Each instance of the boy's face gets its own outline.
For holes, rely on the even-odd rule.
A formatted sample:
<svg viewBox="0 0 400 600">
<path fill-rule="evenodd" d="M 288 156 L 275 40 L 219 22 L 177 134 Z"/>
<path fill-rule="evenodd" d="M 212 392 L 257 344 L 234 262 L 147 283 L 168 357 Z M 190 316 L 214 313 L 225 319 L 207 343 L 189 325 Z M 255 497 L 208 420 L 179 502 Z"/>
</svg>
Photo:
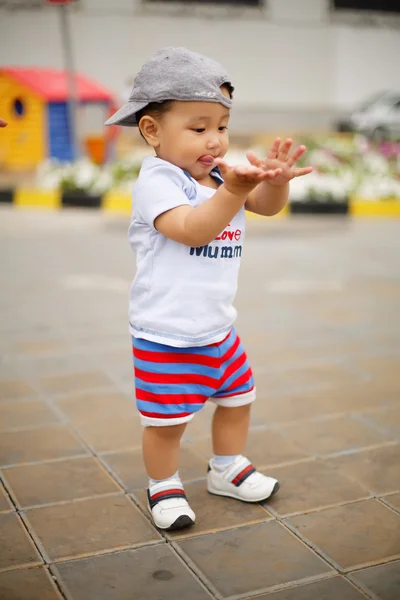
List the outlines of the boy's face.
<svg viewBox="0 0 400 600">
<path fill-rule="evenodd" d="M 229 109 L 217 102 L 191 102 L 175 101 L 167 113 L 157 120 L 157 129 L 154 140 L 150 141 L 154 148 L 158 157 L 172 163 L 189 172 L 192 177 L 200 182 L 208 180 L 213 164 L 213 160 L 217 157 L 224 157 L 228 149 L 229 141 L 227 128 L 230 114 Z M 223 87 L 221 92 L 229 98 L 229 92 Z"/>
</svg>

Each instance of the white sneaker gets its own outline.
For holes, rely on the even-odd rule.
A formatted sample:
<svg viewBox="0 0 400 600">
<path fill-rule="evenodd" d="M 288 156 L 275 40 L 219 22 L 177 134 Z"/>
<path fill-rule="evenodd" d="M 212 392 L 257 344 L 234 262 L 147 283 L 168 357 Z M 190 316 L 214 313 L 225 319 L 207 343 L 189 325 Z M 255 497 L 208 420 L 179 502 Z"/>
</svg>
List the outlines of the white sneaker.
<svg viewBox="0 0 400 600">
<path fill-rule="evenodd" d="M 195 514 L 190 507 L 187 501 L 185 493 L 180 479 L 172 480 L 170 479 L 165 482 L 159 482 L 151 487 L 151 494 L 149 489 L 147 490 L 148 502 L 148 509 L 152 516 L 155 525 L 160 529 L 168 529 L 172 530 L 179 529 L 193 525 L 195 521 Z"/>
<path fill-rule="evenodd" d="M 239 455 L 235 459 L 233 463 L 226 470 L 220 471 L 214 468 L 212 459 L 209 463 L 207 485 L 209 493 L 217 495 L 230 497 L 247 502 L 259 502 L 264 501 L 279 490 L 279 484 L 277 480 L 257 472 L 249 460 L 243 456 Z"/>
</svg>

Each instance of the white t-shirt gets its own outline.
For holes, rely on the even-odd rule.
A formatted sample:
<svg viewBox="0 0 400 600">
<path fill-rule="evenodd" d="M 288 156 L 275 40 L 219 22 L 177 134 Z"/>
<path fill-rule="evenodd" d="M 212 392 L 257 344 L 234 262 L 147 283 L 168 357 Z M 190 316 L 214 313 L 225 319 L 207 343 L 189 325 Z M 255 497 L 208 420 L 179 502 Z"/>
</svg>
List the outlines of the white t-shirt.
<svg viewBox="0 0 400 600">
<path fill-rule="evenodd" d="M 199 184 L 187 172 L 168 162 L 155 157 L 146 157 L 143 162 L 141 170 L 133 191 L 133 208 L 129 232 L 129 241 L 136 254 L 137 272 L 131 287 L 129 311 L 130 331 L 133 336 L 176 347 L 202 346 L 223 340 L 237 316 L 233 303 L 236 294 L 245 225 L 244 207 L 240 210 L 221 234 L 208 245 L 200 247 L 190 247 L 172 240 L 157 231 L 154 226 L 155 219 L 164 212 L 182 205 L 197 206 L 211 197 L 216 190 Z M 217 170 L 213 176 L 222 183 L 222 179 Z"/>
</svg>

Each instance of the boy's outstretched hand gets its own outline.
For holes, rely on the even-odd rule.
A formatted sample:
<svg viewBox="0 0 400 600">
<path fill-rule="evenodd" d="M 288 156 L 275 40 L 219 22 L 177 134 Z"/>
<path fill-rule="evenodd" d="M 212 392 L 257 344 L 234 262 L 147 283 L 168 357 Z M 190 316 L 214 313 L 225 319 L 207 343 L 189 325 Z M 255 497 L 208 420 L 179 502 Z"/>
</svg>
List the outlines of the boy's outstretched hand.
<svg viewBox="0 0 400 600">
<path fill-rule="evenodd" d="M 287 139 L 283 144 L 280 138 L 276 138 L 271 147 L 265 159 L 259 159 L 253 152 L 249 151 L 246 155 L 251 165 L 271 174 L 266 180 L 268 184 L 278 186 L 287 184 L 291 179 L 311 173 L 313 169 L 311 166 L 303 167 L 295 167 L 294 165 L 304 153 L 306 151 L 306 147 L 302 145 L 300 146 L 290 154 L 290 151 L 293 143 L 291 139 Z"/>
<path fill-rule="evenodd" d="M 214 161 L 215 166 L 218 166 L 224 179 L 225 188 L 230 192 L 236 195 L 240 195 L 247 194 L 259 184 L 265 181 L 270 181 L 282 173 L 282 169 L 267 168 L 255 165 L 245 165 L 231 166 L 223 160 L 218 158 Z"/>
</svg>

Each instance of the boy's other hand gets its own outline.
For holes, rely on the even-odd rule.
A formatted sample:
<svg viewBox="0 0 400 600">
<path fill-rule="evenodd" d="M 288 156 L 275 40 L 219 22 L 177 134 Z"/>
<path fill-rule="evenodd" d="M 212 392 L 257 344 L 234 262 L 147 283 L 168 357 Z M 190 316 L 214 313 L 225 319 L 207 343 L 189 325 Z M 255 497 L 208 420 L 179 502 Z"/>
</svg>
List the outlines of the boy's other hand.
<svg viewBox="0 0 400 600">
<path fill-rule="evenodd" d="M 239 196 L 247 195 L 251 191 L 260 183 L 264 181 L 271 181 L 282 173 L 282 168 L 272 168 L 268 169 L 254 165 L 245 165 L 231 166 L 221 159 L 215 159 L 215 166 L 218 166 L 224 179 L 224 186 L 232 194 Z"/>
<path fill-rule="evenodd" d="M 282 144 L 280 138 L 276 138 L 271 147 L 265 159 L 259 159 L 254 153 L 249 151 L 246 155 L 251 165 L 266 172 L 275 171 L 275 175 L 268 178 L 268 183 L 272 185 L 279 186 L 287 184 L 293 178 L 306 175 L 313 171 L 313 166 L 301 167 L 294 167 L 295 164 L 307 149 L 303 144 L 289 154 L 293 143 L 289 138 Z"/>
</svg>

